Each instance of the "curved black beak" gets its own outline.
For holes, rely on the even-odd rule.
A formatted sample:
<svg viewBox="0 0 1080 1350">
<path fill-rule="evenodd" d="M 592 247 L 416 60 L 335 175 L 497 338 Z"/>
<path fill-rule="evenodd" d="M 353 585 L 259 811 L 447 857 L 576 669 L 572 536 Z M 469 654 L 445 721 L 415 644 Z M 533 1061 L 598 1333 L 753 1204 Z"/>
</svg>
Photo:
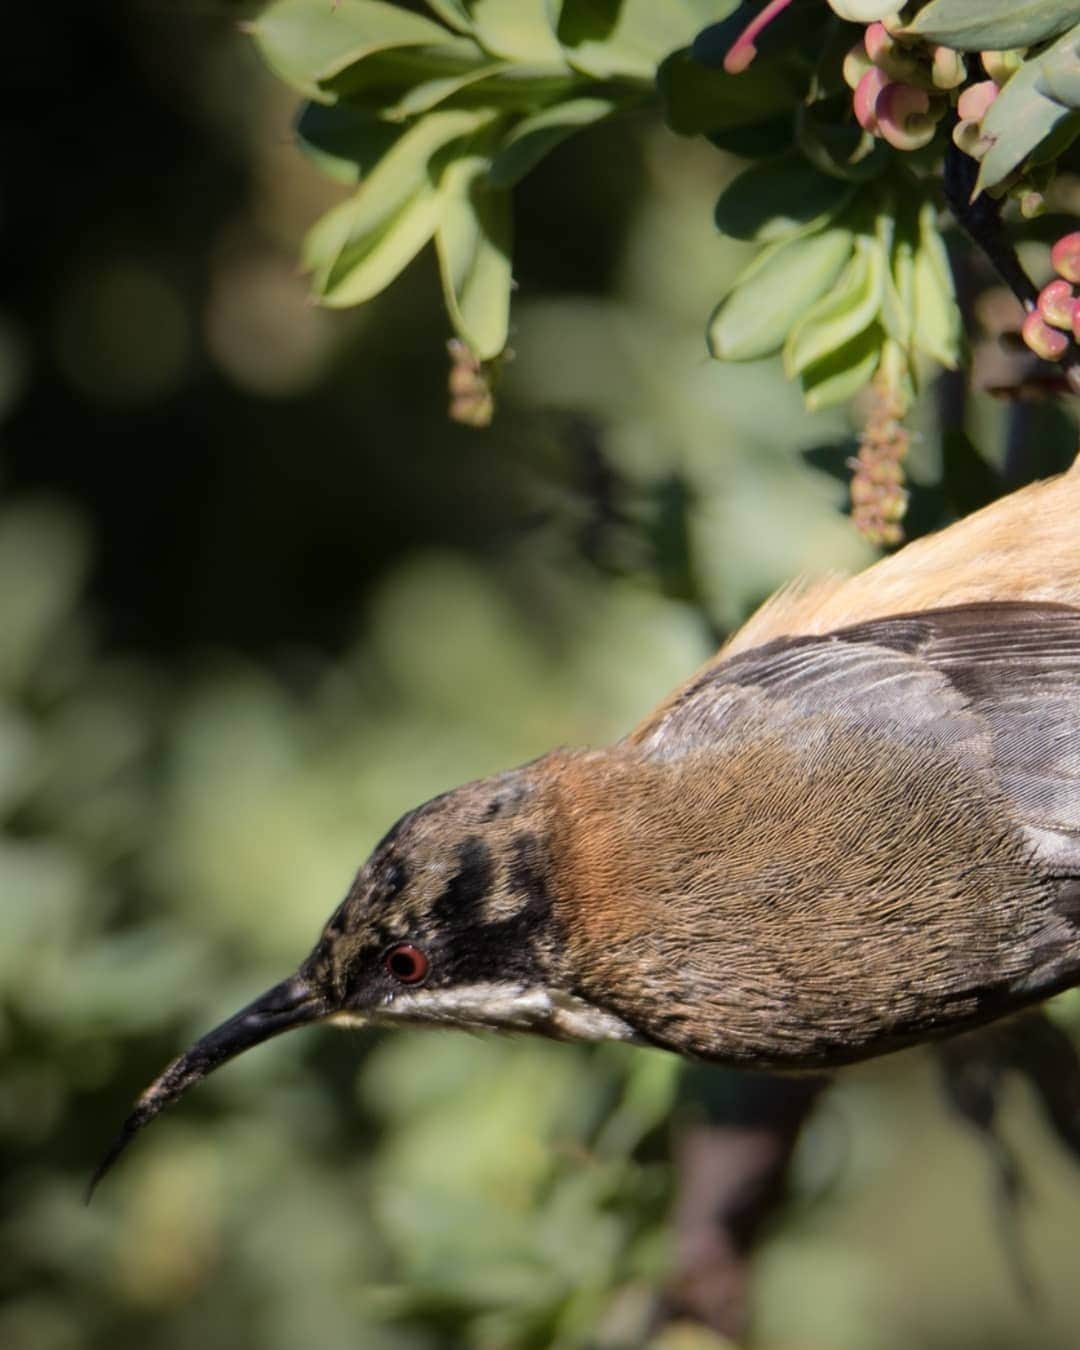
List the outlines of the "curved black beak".
<svg viewBox="0 0 1080 1350">
<path fill-rule="evenodd" d="M 220 1065 L 248 1049 L 287 1030 L 319 1019 L 328 1011 L 325 998 L 299 973 L 276 985 L 208 1034 L 169 1065 L 139 1097 L 119 1133 L 93 1174 L 86 1193 L 88 1204 L 96 1187 L 137 1132 L 188 1090 Z"/>
</svg>

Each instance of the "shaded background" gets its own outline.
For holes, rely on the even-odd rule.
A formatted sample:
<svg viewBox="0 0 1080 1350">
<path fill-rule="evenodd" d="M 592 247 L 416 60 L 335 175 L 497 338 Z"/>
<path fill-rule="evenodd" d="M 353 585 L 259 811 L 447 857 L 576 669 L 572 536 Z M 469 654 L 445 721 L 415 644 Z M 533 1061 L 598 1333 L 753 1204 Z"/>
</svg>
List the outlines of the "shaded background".
<svg viewBox="0 0 1080 1350">
<path fill-rule="evenodd" d="M 310 1030 L 263 1047 L 219 1074 L 140 1142 L 88 1211 L 80 1202 L 87 1175 L 137 1090 L 180 1048 L 298 963 L 372 844 L 399 813 L 436 792 L 564 743 L 604 743 L 628 728 L 773 587 L 798 572 L 862 566 L 873 557 L 841 513 L 851 429 L 844 413 L 807 417 L 773 361 L 723 369 L 704 356 L 706 307 L 744 255 L 712 232 L 711 206 L 736 164 L 641 117 L 596 129 L 555 152 L 519 192 L 514 350 L 494 427 L 477 433 L 445 421 L 446 331 L 432 258 L 426 255 L 379 301 L 348 315 L 313 310 L 293 262 L 303 229 L 338 195 L 291 147 L 292 97 L 261 70 L 227 3 L 114 3 L 17 7 L 4 19 L 0 290 L 0 1147 L 6 1160 L 0 1216 L 0 1344 L 13 1350 L 140 1346 L 256 1348 L 637 1346 L 647 1340 L 671 1260 L 672 1142 L 704 1093 L 664 1054 L 420 1033 L 382 1036 Z M 1080 1344 L 1080 1181 L 1019 1084 L 1009 1093 L 1004 1130 L 1026 1162 L 1018 1226 L 1037 1285 L 1026 1303 L 1013 1276 L 988 1153 L 942 1104 L 928 1056 L 915 1052 L 847 1073 L 819 1105 L 796 1152 L 787 1199 L 755 1260 L 750 1296 L 753 1344 L 777 1350 L 932 1350 Z M 1013 416 L 951 384 L 922 400 L 913 462 L 915 530 L 1066 460 L 1074 433 L 1059 413 L 1035 406 Z M 716 1073 L 711 1091 L 738 1103 L 740 1082 Z"/>
</svg>

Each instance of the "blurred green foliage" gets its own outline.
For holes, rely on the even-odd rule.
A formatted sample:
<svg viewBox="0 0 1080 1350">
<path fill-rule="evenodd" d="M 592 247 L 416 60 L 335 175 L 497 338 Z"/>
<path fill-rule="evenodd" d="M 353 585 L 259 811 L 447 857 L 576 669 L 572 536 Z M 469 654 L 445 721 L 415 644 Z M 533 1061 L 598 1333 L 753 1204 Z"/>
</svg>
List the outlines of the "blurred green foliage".
<svg viewBox="0 0 1080 1350">
<path fill-rule="evenodd" d="M 730 286 L 752 246 L 715 236 L 709 209 L 743 166 L 638 114 L 557 148 L 519 192 L 516 362 L 507 369 L 500 421 L 479 437 L 441 421 L 444 328 L 434 268 L 407 270 L 398 295 L 348 316 L 313 312 L 292 264 L 303 231 L 332 199 L 290 148 L 290 108 L 225 14 L 191 2 L 169 11 L 133 3 L 108 14 L 20 9 L 5 78 L 24 113 L 11 128 L 13 192 L 0 313 L 0 932 L 1 1345 L 17 1350 L 351 1347 L 620 1347 L 644 1344 L 669 1260 L 676 1061 L 658 1053 L 460 1036 L 299 1033 L 262 1047 L 217 1075 L 147 1135 L 87 1210 L 81 1200 L 88 1173 L 131 1098 L 176 1050 L 296 964 L 372 844 L 397 814 L 443 788 L 563 743 L 604 742 L 630 726 L 771 589 L 797 572 L 859 566 L 873 556 L 840 513 L 840 483 L 807 462 L 842 466 L 851 432 L 838 411 L 808 418 L 774 358 L 729 368 L 701 359 L 701 285 Z M 754 1285 L 755 1344 L 780 1350 L 930 1350 L 1075 1344 L 1079 1180 L 1018 1090 L 1004 1126 L 1029 1167 L 1030 1199 L 1020 1217 L 1040 1284 L 1034 1310 L 1009 1280 L 986 1156 L 940 1105 L 925 1058 L 916 1053 L 850 1073 L 825 1100 L 797 1156 L 789 1206 L 761 1254 Z M 985 489 L 988 468 L 961 438 L 943 476 L 938 454 L 949 404 L 927 395 L 916 411 L 927 437 L 912 450 L 925 527 Z M 1069 433 L 1046 412 L 1007 425 L 995 404 L 976 394 L 963 415 L 1007 483 L 1070 452 Z M 572 239 L 557 231 L 567 200 L 589 226 Z M 666 1347 L 719 1344 L 690 1331 L 665 1333 Z M 1009 448 L 1018 436 L 1043 451 L 1038 465 Z"/>
</svg>

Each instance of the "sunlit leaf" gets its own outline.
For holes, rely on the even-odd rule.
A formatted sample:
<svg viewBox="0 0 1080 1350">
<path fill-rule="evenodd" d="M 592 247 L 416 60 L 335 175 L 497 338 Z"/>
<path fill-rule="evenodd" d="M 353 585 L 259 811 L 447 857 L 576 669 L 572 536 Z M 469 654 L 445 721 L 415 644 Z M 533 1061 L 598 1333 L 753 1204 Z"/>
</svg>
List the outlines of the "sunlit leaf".
<svg viewBox="0 0 1080 1350">
<path fill-rule="evenodd" d="M 463 0 L 463 7 L 468 13 L 472 30 L 486 50 L 497 56 L 530 63 L 565 63 L 564 53 L 552 27 L 548 0 Z"/>
<path fill-rule="evenodd" d="M 450 27 L 462 33 L 471 33 L 471 25 L 465 0 L 425 0 L 426 5 L 439 19 Z"/>
<path fill-rule="evenodd" d="M 494 158 L 489 176 L 494 185 L 507 188 L 519 181 L 552 149 L 577 131 L 610 115 L 619 105 L 611 98 L 587 97 L 558 103 L 522 120 L 514 126 Z"/>
<path fill-rule="evenodd" d="M 324 0 L 277 0 L 248 27 L 264 60 L 279 77 L 308 97 L 320 101 L 333 101 L 318 82 L 375 52 L 401 46 L 446 43 L 452 37 L 440 24 L 393 4 L 372 0 L 342 0 L 335 6 Z"/>
<path fill-rule="evenodd" d="M 323 303 L 333 307 L 348 307 L 371 299 L 394 280 L 432 236 L 440 218 L 442 202 L 437 186 L 425 182 L 380 226 L 363 234 L 349 233 L 337 257 L 322 279 L 321 296 Z"/>
<path fill-rule="evenodd" d="M 1067 34 L 1056 44 L 1037 58 L 1038 72 L 1036 85 L 1040 93 L 1070 109 L 1080 109 L 1080 26 Z"/>
<path fill-rule="evenodd" d="M 1069 113 L 1071 105 L 1060 100 L 1076 98 L 1080 93 L 1080 29 L 1066 34 L 1040 55 L 1026 61 L 1010 79 L 992 104 L 981 124 L 982 134 L 991 144 L 981 161 L 976 192 L 995 186 L 1008 176 Z"/>
<path fill-rule="evenodd" d="M 636 80 L 652 84 L 659 63 L 677 48 L 686 46 L 726 0 L 717 0 L 717 4 L 691 0 L 626 0 L 614 5 L 610 0 L 565 0 L 558 24 L 557 35 L 571 64 L 586 75 L 603 80 L 617 78 Z"/>
<path fill-rule="evenodd" d="M 912 343 L 915 299 L 914 286 L 914 258 L 918 243 L 918 214 L 905 203 L 895 214 L 893 204 L 889 203 L 886 209 L 879 211 L 875 224 L 879 246 L 888 263 L 884 270 L 880 319 L 889 337 L 907 351 Z"/>
<path fill-rule="evenodd" d="M 320 76 L 320 87 L 326 95 L 378 110 L 385 115 L 395 109 L 412 90 L 435 86 L 441 91 L 438 97 L 425 103 L 422 95 L 417 95 L 417 112 L 451 95 L 457 88 L 482 77 L 499 66 L 477 46 L 464 38 L 449 38 L 440 44 L 416 44 L 372 52 Z"/>
<path fill-rule="evenodd" d="M 877 368 L 885 335 L 879 324 L 873 324 L 847 342 L 827 353 L 801 372 L 800 378 L 807 410 L 814 412 L 849 400 L 871 379 Z"/>
<path fill-rule="evenodd" d="M 931 202 L 925 202 L 920 210 L 918 247 L 914 257 L 913 270 L 914 323 L 913 334 L 914 346 L 949 369 L 955 368 L 959 360 L 961 334 L 960 319 L 949 260 L 937 223 L 936 210 Z"/>
<path fill-rule="evenodd" d="M 869 326 L 880 310 L 886 261 L 877 239 L 867 235 L 856 235 L 854 253 L 843 272 L 827 292 L 797 321 L 788 338 L 784 353 L 786 372 L 791 379 L 807 367 L 824 359 L 828 353 L 842 347 Z"/>
<path fill-rule="evenodd" d="M 1031 46 L 1058 35 L 1080 20 L 1080 3 L 1076 0 L 930 0 L 915 16 L 905 30 L 928 41 L 967 51 L 1000 50 Z"/>
<path fill-rule="evenodd" d="M 457 333 L 481 361 L 496 357 L 506 345 L 511 289 L 512 216 L 509 192 L 491 186 L 487 175 L 490 159 L 481 149 L 459 155 L 445 172 L 442 184 L 443 203 L 435 239 L 445 302 Z"/>
<path fill-rule="evenodd" d="M 390 148 L 404 133 L 404 127 L 378 120 L 366 111 L 343 104 L 327 105 L 309 102 L 302 109 L 296 128 L 298 141 L 305 154 L 331 177 L 343 183 L 354 184 L 369 173 Z"/>
<path fill-rule="evenodd" d="M 475 66 L 464 72 L 411 84 L 396 102 L 384 104 L 380 110 L 382 116 L 394 120 L 407 118 L 425 113 L 486 80 L 512 68 L 507 63 L 493 62 Z"/>
<path fill-rule="evenodd" d="M 314 287 L 328 305 L 349 305 L 370 298 L 391 281 L 433 234 L 439 215 L 439 170 L 433 167 L 434 156 L 493 117 L 490 113 L 459 111 L 435 111 L 412 126 L 379 161 L 351 198 L 331 210 L 309 232 L 303 248 L 303 265 L 313 272 Z"/>
<path fill-rule="evenodd" d="M 781 348 L 792 326 L 835 280 L 851 255 L 852 235 L 849 230 L 835 226 L 815 235 L 800 237 L 766 248 L 714 312 L 707 331 L 710 350 L 718 359 L 747 360 L 765 356 Z"/>
</svg>

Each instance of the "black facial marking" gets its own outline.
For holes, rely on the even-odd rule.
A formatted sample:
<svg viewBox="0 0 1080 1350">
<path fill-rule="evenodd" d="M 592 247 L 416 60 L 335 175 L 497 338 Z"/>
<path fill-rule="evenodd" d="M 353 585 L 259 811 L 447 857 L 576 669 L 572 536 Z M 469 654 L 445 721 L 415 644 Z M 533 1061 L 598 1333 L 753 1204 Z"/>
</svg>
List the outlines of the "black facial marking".
<svg viewBox="0 0 1080 1350">
<path fill-rule="evenodd" d="M 534 920 L 544 920 L 550 915 L 551 903 L 547 883 L 547 869 L 543 849 L 535 834 L 521 833 L 514 837 L 513 844 L 514 857 L 509 869 L 510 888 L 523 898 L 522 912 L 527 912 Z"/>
<path fill-rule="evenodd" d="M 432 915 L 436 923 L 457 928 L 468 926 L 483 918 L 485 900 L 490 896 L 494 882 L 495 872 L 491 851 L 477 835 L 465 838 L 458 848 L 458 868 L 432 907 Z"/>
<path fill-rule="evenodd" d="M 524 832 L 513 838 L 503 888 L 519 906 L 505 918 L 486 920 L 484 898 L 492 893 L 491 857 L 484 848 L 484 864 L 481 868 L 479 854 L 470 851 L 470 868 L 462 867 L 440 900 L 447 900 L 447 907 L 438 915 L 445 944 L 448 979 L 461 982 L 499 978 L 532 981 L 543 971 L 545 948 L 552 935 L 552 903 L 547 881 L 543 847 L 537 836 Z M 470 889 L 482 872 L 483 890 Z M 468 904 L 462 905 L 462 895 L 468 890 Z M 447 897 L 453 892 L 456 901 L 452 907 Z"/>
</svg>

